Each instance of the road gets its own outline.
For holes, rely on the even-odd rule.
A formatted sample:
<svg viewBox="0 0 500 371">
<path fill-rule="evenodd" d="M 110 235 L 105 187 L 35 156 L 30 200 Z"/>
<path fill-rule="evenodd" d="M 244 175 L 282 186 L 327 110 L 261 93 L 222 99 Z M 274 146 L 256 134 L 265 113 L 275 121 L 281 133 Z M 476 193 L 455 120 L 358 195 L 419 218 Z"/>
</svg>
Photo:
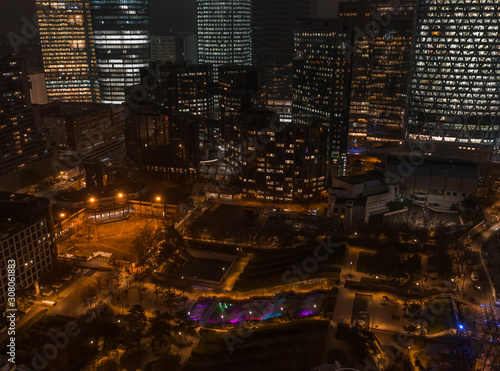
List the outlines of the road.
<svg viewBox="0 0 500 371">
<path fill-rule="evenodd" d="M 47 198 L 53 200 L 58 193 L 66 190 L 72 187 L 77 183 L 81 181 L 78 178 L 74 180 L 67 180 L 57 183 L 35 193 L 34 195 L 38 197 L 42 197 Z"/>
<path fill-rule="evenodd" d="M 487 320 L 494 320 L 498 315 L 495 305 L 494 288 L 482 255 L 482 245 L 495 238 L 500 226 L 497 215 L 491 214 L 494 209 L 498 209 L 498 205 L 494 204 L 484 210 L 485 220 L 482 224 L 469 233 L 468 238 L 473 238 L 476 234 L 484 229 L 484 225 L 491 221 L 496 223 L 483 233 L 473 240 L 468 240 L 471 242 L 470 249 L 478 255 L 478 263 L 471 267 L 468 271 L 467 277 L 465 277 L 465 286 L 462 292 L 466 297 L 473 298 L 475 303 L 479 303 Z M 471 281 L 470 272 L 474 269 L 479 275 L 479 281 L 475 282 Z M 473 283 L 476 283 L 480 286 L 480 290 L 474 290 Z"/>
</svg>

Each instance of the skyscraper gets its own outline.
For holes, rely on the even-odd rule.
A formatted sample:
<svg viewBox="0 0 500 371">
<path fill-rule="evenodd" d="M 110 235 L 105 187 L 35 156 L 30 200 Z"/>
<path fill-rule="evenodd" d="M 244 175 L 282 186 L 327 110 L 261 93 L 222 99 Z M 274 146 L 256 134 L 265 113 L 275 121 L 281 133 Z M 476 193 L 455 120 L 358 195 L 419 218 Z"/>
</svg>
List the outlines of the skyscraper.
<svg viewBox="0 0 500 371">
<path fill-rule="evenodd" d="M 253 51 L 252 58 L 254 66 L 266 68 L 266 81 L 270 100 L 291 100 L 292 90 L 292 63 L 294 50 L 293 37 L 298 20 L 308 18 L 312 13 L 313 0 L 252 0 L 252 47 Z"/>
<path fill-rule="evenodd" d="M 231 64 L 250 65 L 252 61 L 251 16 L 251 0 L 197 0 L 198 49 L 198 55 L 199 63 L 203 63 L 212 64 L 214 69 L 214 80 L 218 81 L 218 67 L 225 64 Z"/>
<path fill-rule="evenodd" d="M 314 125 L 326 127 L 329 133 L 328 148 L 328 156 L 332 159 L 345 161 L 347 150 L 348 120 L 350 92 L 351 65 L 346 56 L 346 50 L 351 41 L 351 32 L 343 31 L 340 23 L 330 20 L 312 20 L 301 22 L 295 34 L 295 55 L 294 60 L 292 122 L 296 124 Z"/>
<path fill-rule="evenodd" d="M 84 102 L 94 102 L 99 101 L 99 97 L 91 16 L 88 0 L 79 0 L 45 1 L 37 0 L 36 3 L 41 46 L 49 101 Z"/>
<path fill-rule="evenodd" d="M 351 88 L 350 119 L 350 128 L 349 132 L 351 151 L 358 152 L 363 149 L 390 143 L 399 145 L 404 138 L 404 121 L 407 105 L 407 97 L 408 77 L 410 66 L 415 0 L 401 0 L 396 3 L 388 0 L 375 0 L 358 2 L 341 3 L 339 15 L 342 20 L 349 22 L 350 26 L 355 32 L 355 39 L 352 52 L 349 56 L 353 61 L 353 76 Z"/>
<path fill-rule="evenodd" d="M 99 84 L 102 103 L 121 103 L 125 101 L 125 88 L 131 86 L 140 84 L 140 69 L 148 66 L 150 57 L 149 12 L 149 0 L 89 0 L 91 6 Z"/>
<path fill-rule="evenodd" d="M 0 60 L 0 175 L 2 179 L 0 190 L 15 190 L 24 186 L 23 182 L 30 184 L 36 183 L 35 179 L 39 176 L 40 164 L 49 160 L 49 152 L 46 147 L 45 139 L 35 125 L 33 115 L 27 95 L 28 87 L 28 77 L 23 60 L 12 58 L 5 58 Z"/>
<path fill-rule="evenodd" d="M 449 0 L 420 0 L 418 8 L 412 73 L 409 100 L 407 138 L 411 144 L 420 144 L 432 142 L 436 148 L 452 144 L 455 153 L 474 150 L 484 145 L 494 149 L 493 155 L 498 155 L 498 140 L 500 136 L 500 16 L 500 1 Z"/>
</svg>

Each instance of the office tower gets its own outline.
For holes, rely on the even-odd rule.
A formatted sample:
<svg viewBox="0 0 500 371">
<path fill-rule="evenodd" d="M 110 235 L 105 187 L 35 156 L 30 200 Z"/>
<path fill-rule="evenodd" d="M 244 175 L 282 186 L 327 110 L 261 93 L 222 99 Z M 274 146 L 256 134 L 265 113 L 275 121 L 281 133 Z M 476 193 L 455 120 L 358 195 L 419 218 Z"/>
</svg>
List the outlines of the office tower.
<svg viewBox="0 0 500 371">
<path fill-rule="evenodd" d="M 178 63 L 196 64 L 198 63 L 197 50 L 197 40 L 195 34 L 185 33 L 178 33 L 177 35 L 171 36 L 151 36 L 151 62 L 169 63 Z"/>
<path fill-rule="evenodd" d="M 242 109 L 254 107 L 265 107 L 267 103 L 267 90 L 265 84 L 265 77 L 264 70 L 255 67 L 237 66 L 222 66 L 219 70 L 219 96 L 218 98 L 220 110 L 220 117 L 223 121 L 232 117 L 237 117 Z"/>
<path fill-rule="evenodd" d="M 301 22 L 295 34 L 295 54 L 294 59 L 292 122 L 296 124 L 311 125 L 327 128 L 328 134 L 328 157 L 339 164 L 340 175 L 345 171 L 345 162 L 347 150 L 348 120 L 350 91 L 351 65 L 346 56 L 347 47 L 351 44 L 351 32 L 342 31 L 342 27 L 337 22 L 329 20 L 312 20 Z"/>
<path fill-rule="evenodd" d="M 9 188 L 15 190 L 22 186 L 23 181 L 33 185 L 39 170 L 41 171 L 41 164 L 50 160 L 44 137 L 35 125 L 28 94 L 28 76 L 23 60 L 15 58 L 2 58 L 0 62 L 0 174 L 3 178 L 1 189 L 7 190 Z"/>
<path fill-rule="evenodd" d="M 500 100 L 499 96 L 500 80 L 500 16 L 500 1 L 444 0 L 419 0 L 412 71 L 409 93 L 409 105 L 407 129 L 407 138 L 411 146 L 424 147 L 447 148 L 449 153 L 454 154 L 472 153 L 483 146 L 493 149 L 493 157 L 498 155 L 498 143 L 500 128 Z"/>
<path fill-rule="evenodd" d="M 37 285 L 39 280 L 53 269 L 53 265 L 57 258 L 57 253 L 53 230 L 52 206 L 50 200 L 23 194 L 17 194 L 9 192 L 0 192 L 0 252 L 3 264 L 12 259 L 16 264 L 16 288 L 20 294 L 21 290 Z M 8 283 L 7 269 L 3 269 L 0 278 L 0 307 L 6 304 Z"/>
<path fill-rule="evenodd" d="M 37 0 L 36 4 L 41 47 L 45 74 L 48 97 L 49 101 L 82 102 L 95 102 L 100 100 L 98 87 L 93 33 L 89 0 L 69 1 L 70 0 L 55 1 L 51 0 L 47 1 Z"/>
<path fill-rule="evenodd" d="M 179 63 L 182 61 L 181 38 L 174 36 L 151 36 L 151 61 L 155 62 L 168 63 L 166 62 L 175 63 Z"/>
<path fill-rule="evenodd" d="M 214 69 L 214 78 L 217 82 L 219 66 L 226 64 L 250 65 L 252 61 L 251 16 L 251 0 L 197 0 L 198 53 L 199 63 L 206 64 L 212 64 Z"/>
<path fill-rule="evenodd" d="M 191 33 L 179 32 L 177 35 L 182 37 L 183 49 L 182 47 L 183 55 L 183 62 L 190 64 L 198 64 L 198 49 L 197 34 Z"/>
<path fill-rule="evenodd" d="M 319 201 L 321 193 L 325 187 L 327 128 L 309 125 L 282 125 L 276 124 L 276 114 L 272 111 L 260 108 L 250 108 L 240 112 L 239 124 L 231 127 L 226 134 L 227 139 L 232 156 L 229 161 L 240 170 L 238 176 L 244 197 L 271 201 L 290 202 Z"/>
<path fill-rule="evenodd" d="M 292 61 L 294 53 L 293 35 L 298 20 L 308 18 L 315 11 L 311 11 L 312 0 L 252 0 L 252 61 L 253 65 L 266 69 L 266 84 L 268 88 L 269 99 L 274 105 L 278 105 L 278 100 L 283 104 L 292 100 Z"/>
<path fill-rule="evenodd" d="M 140 69 L 148 66 L 150 58 L 149 13 L 149 0 L 89 0 L 91 6 L 99 86 L 100 86 L 101 103 L 113 103 L 118 104 L 125 101 L 125 88 L 131 86 L 140 84 Z"/>
<path fill-rule="evenodd" d="M 399 145 L 404 138 L 404 121 L 407 105 L 407 84 L 410 67 L 415 0 L 406 0 L 396 3 L 386 0 L 378 0 L 370 2 L 340 3 L 339 17 L 348 24 L 355 34 L 354 44 L 348 55 L 353 60 L 353 67 L 351 91 L 349 140 L 350 139 L 350 152 L 358 152 L 365 149 L 391 143 Z"/>
</svg>

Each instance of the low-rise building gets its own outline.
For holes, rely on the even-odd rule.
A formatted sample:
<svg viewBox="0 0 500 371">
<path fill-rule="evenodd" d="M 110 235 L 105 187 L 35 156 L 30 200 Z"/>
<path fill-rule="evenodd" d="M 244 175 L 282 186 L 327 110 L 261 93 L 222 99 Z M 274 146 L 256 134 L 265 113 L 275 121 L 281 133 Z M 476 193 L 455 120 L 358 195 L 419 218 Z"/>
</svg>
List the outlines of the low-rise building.
<svg viewBox="0 0 500 371">
<path fill-rule="evenodd" d="M 404 156 L 388 156 L 385 171 L 386 178 L 393 184 L 400 184 L 400 198 L 412 200 L 416 204 L 428 207 L 440 211 L 447 211 L 451 208 L 459 208 L 460 203 L 466 198 L 476 194 L 478 183 L 478 168 L 475 163 L 462 161 L 437 159 L 430 157 L 411 158 Z"/>
<path fill-rule="evenodd" d="M 394 201 L 398 192 L 398 185 L 390 184 L 386 184 L 383 172 L 372 171 L 364 174 L 353 176 L 343 176 L 333 178 L 329 193 L 328 215 L 332 217 L 334 227 L 340 230 L 344 230 L 348 231 L 364 223 L 368 223 L 371 216 L 384 213 L 389 211 L 388 203 Z"/>
</svg>

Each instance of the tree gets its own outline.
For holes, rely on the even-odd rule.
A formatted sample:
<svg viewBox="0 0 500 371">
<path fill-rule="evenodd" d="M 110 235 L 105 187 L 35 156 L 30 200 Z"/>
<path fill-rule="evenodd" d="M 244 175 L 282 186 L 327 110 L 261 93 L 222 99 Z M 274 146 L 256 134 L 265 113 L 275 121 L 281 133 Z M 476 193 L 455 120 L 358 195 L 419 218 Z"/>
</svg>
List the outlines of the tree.
<svg viewBox="0 0 500 371">
<path fill-rule="evenodd" d="M 81 300 L 88 303 L 88 304 L 90 308 L 92 300 L 98 293 L 98 291 L 94 283 L 91 283 L 81 287 L 80 296 Z"/>
<path fill-rule="evenodd" d="M 172 290 L 158 289 L 159 294 L 167 308 L 169 312 L 171 312 L 173 307 L 179 305 L 187 300 L 187 296 L 181 294 L 177 294 L 176 292 Z"/>
<path fill-rule="evenodd" d="M 422 265 L 421 256 L 419 255 L 412 255 L 402 260 L 402 271 L 407 273 L 409 277 L 409 282 L 412 283 L 421 275 L 422 271 Z"/>
<path fill-rule="evenodd" d="M 149 320 L 150 324 L 148 331 L 148 335 L 153 337 L 152 341 L 152 345 L 155 346 L 162 347 L 168 344 L 168 338 L 172 337 L 173 331 L 173 327 L 170 322 L 172 318 L 170 314 L 157 310 L 153 312 L 153 317 Z"/>
<path fill-rule="evenodd" d="M 128 310 L 128 314 L 125 316 L 124 321 L 127 331 L 127 338 L 135 342 L 139 349 L 140 347 L 140 342 L 146 328 L 147 324 L 147 318 L 145 314 L 144 309 L 141 305 L 134 305 Z"/>
<path fill-rule="evenodd" d="M 145 262 L 151 257 L 154 243 L 155 243 L 155 239 L 154 232 L 152 226 L 147 225 L 137 234 L 132 243 L 132 247 L 137 257 L 140 262 Z"/>
<path fill-rule="evenodd" d="M 20 309 L 25 310 L 33 304 L 35 300 L 35 297 L 31 292 L 24 288 L 22 288 L 16 292 L 17 296 L 17 301 L 20 308 Z"/>
</svg>

